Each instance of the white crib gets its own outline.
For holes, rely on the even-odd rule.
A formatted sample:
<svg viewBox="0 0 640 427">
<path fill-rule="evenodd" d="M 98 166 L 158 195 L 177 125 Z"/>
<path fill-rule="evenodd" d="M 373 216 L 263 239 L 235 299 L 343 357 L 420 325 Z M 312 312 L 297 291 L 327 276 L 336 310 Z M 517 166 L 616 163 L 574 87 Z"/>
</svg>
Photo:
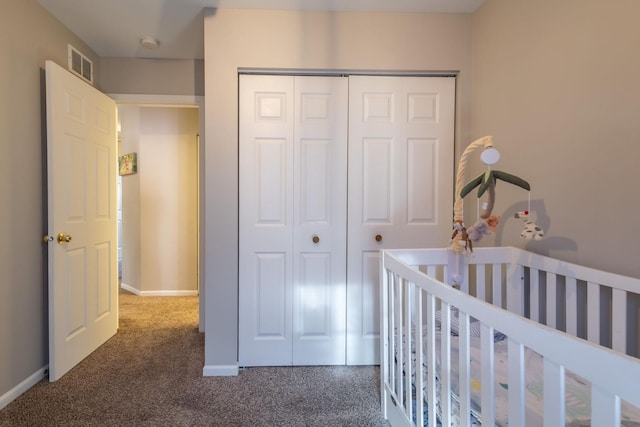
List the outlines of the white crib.
<svg viewBox="0 0 640 427">
<path fill-rule="evenodd" d="M 640 420 L 640 364 L 638 357 L 638 308 L 640 280 L 567 263 L 514 248 L 479 248 L 469 257 L 448 249 L 382 250 L 381 275 L 381 394 L 382 410 L 392 426 L 481 425 L 608 426 L 633 425 Z"/>
</svg>

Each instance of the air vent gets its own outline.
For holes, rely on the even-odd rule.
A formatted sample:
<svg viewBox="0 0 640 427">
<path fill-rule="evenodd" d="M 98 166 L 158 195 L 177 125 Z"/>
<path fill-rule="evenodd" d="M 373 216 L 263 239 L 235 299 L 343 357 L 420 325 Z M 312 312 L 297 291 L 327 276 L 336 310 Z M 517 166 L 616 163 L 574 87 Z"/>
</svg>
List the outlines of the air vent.
<svg viewBox="0 0 640 427">
<path fill-rule="evenodd" d="M 88 82 L 93 85 L 93 65 L 91 60 L 90 60 L 71 45 L 68 45 L 68 67 L 70 71 L 82 78 Z"/>
</svg>

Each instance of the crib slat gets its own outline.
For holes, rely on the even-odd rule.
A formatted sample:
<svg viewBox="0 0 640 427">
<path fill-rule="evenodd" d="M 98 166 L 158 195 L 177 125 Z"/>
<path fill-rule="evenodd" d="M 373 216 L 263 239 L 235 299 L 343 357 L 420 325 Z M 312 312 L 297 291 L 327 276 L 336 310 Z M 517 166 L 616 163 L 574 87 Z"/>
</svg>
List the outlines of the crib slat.
<svg viewBox="0 0 640 427">
<path fill-rule="evenodd" d="M 486 295 L 485 272 L 485 264 L 477 264 L 476 269 L 476 297 L 482 301 L 486 301 Z"/>
<path fill-rule="evenodd" d="M 483 425 L 491 426 L 495 424 L 495 417 L 494 400 L 495 396 L 494 375 L 494 348 L 493 343 L 494 329 L 483 323 L 481 325 L 481 382 L 482 386 L 481 391 L 481 412 Z"/>
<path fill-rule="evenodd" d="M 437 267 L 436 265 L 430 265 L 426 267 L 427 274 L 428 276 L 436 278 Z"/>
<path fill-rule="evenodd" d="M 565 371 L 564 367 L 554 363 L 545 358 L 543 362 L 543 407 L 544 425 L 553 426 L 564 426 L 565 420 Z"/>
<path fill-rule="evenodd" d="M 591 389 L 591 426 L 619 426 L 621 422 L 621 416 L 620 401 L 619 397 L 606 392 L 606 391 L 599 387 L 593 386 Z"/>
<path fill-rule="evenodd" d="M 509 425 L 514 426 L 525 426 L 525 416 L 524 409 L 525 397 L 524 393 L 525 387 L 525 379 L 524 346 L 521 344 L 509 338 L 508 341 L 508 371 L 509 375 L 508 380 L 508 415 Z"/>
<path fill-rule="evenodd" d="M 516 264 L 512 262 L 509 266 L 507 272 L 507 310 L 519 315 L 524 315 L 524 266 Z"/>
<path fill-rule="evenodd" d="M 409 419 L 413 419 L 413 406 L 411 401 L 412 393 L 412 381 L 414 370 L 411 351 L 412 341 L 411 330 L 412 326 L 411 317 L 412 308 L 411 299 L 413 284 L 404 279 L 403 278 L 402 285 L 403 292 L 402 297 L 402 301 L 403 307 L 400 314 L 404 314 L 404 319 L 401 320 L 405 338 L 404 358 L 402 359 L 404 363 L 404 400 Z"/>
<path fill-rule="evenodd" d="M 396 374 L 395 391 L 398 396 L 399 402 L 403 402 L 402 365 L 404 350 L 403 336 L 402 333 L 401 312 L 402 290 L 403 278 L 399 278 L 395 289 L 394 306 L 394 330 L 397 330 L 397 362 L 395 366 Z"/>
<path fill-rule="evenodd" d="M 577 314 L 578 310 L 577 303 L 577 283 L 576 278 L 570 277 L 566 277 L 566 308 L 565 306 L 566 314 L 566 332 L 573 336 L 577 336 Z"/>
<path fill-rule="evenodd" d="M 435 298 L 432 293 L 427 293 L 427 364 L 427 389 L 428 423 L 429 426 L 436 426 L 436 392 L 435 375 L 436 357 L 435 353 L 436 351 L 435 338 L 436 334 L 435 321 Z"/>
<path fill-rule="evenodd" d="M 392 316 L 389 316 L 391 304 L 392 304 L 392 292 L 395 274 L 392 274 L 390 270 L 386 270 L 386 274 L 383 275 L 384 279 L 382 296 L 383 300 L 383 313 L 385 321 L 384 324 L 384 329 L 385 337 L 387 340 L 387 347 L 385 352 L 383 352 L 385 358 L 383 367 L 384 369 L 382 377 L 389 383 L 393 384 L 394 371 L 388 367 L 390 367 L 389 360 L 393 360 L 393 350 L 395 345 L 394 334 L 392 326 Z"/>
<path fill-rule="evenodd" d="M 390 275 L 390 281 L 388 287 L 388 291 L 387 295 L 388 299 L 388 307 L 390 307 L 390 314 L 387 318 L 389 335 L 389 356 L 390 360 L 394 360 L 395 354 L 395 350 L 397 346 L 397 338 L 394 319 L 395 320 L 394 314 L 395 306 L 395 290 L 397 286 L 397 274 L 394 273 Z M 394 385 L 394 393 L 395 391 L 395 385 L 396 371 L 393 367 L 388 370 L 389 380 L 389 384 Z M 395 366 L 395 364 L 390 366 Z"/>
<path fill-rule="evenodd" d="M 492 291 L 493 305 L 500 307 L 503 307 L 502 288 L 502 264 L 492 264 Z"/>
<path fill-rule="evenodd" d="M 445 426 L 451 425 L 451 400 L 449 397 L 451 393 L 451 362 L 450 358 L 451 342 L 451 311 L 448 303 L 441 300 L 441 335 L 440 333 L 441 345 L 440 378 L 442 412 L 441 417 L 442 424 Z"/>
<path fill-rule="evenodd" d="M 470 367 L 470 360 L 471 360 L 469 331 L 470 322 L 469 315 L 463 312 L 459 312 L 459 387 L 460 409 L 460 419 L 461 427 L 468 427 L 470 423 L 471 399 L 470 386 L 471 382 Z"/>
<path fill-rule="evenodd" d="M 386 419 L 388 417 L 387 412 L 386 385 L 389 379 L 388 362 L 389 353 L 388 352 L 389 347 L 388 343 L 391 338 L 388 327 L 389 326 L 388 315 L 388 293 L 390 277 L 390 271 L 384 267 L 383 261 L 381 264 L 381 304 L 382 326 L 381 353 L 380 378 L 381 382 L 380 386 L 381 394 L 381 409 Z"/>
<path fill-rule="evenodd" d="M 415 330 L 414 340 L 415 344 L 415 354 L 416 358 L 415 367 L 416 374 L 415 383 L 416 419 L 416 425 L 420 426 L 424 426 L 424 402 L 422 390 L 424 389 L 423 366 L 424 359 L 423 334 L 422 309 L 422 291 L 416 288 L 415 303 L 415 320 L 414 318 Z"/>
<path fill-rule="evenodd" d="M 493 305 L 497 306 L 498 307 L 502 307 L 502 282 L 499 281 L 497 282 L 494 276 L 493 282 L 491 288 L 491 298 L 493 298 Z"/>
<path fill-rule="evenodd" d="M 546 323 L 549 327 L 556 328 L 558 327 L 556 310 L 557 306 L 557 275 L 553 273 L 549 272 L 545 272 L 546 276 Z"/>
<path fill-rule="evenodd" d="M 600 290 L 599 285 L 588 281 L 587 286 L 587 340 L 596 344 L 600 344 Z"/>
<path fill-rule="evenodd" d="M 539 270 L 534 268 L 530 268 L 529 272 L 530 284 L 530 316 L 531 320 L 538 322 L 540 321 L 539 315 L 540 311 L 540 297 L 539 274 Z"/>
<path fill-rule="evenodd" d="M 470 271 L 468 263 L 464 262 L 460 268 L 464 269 L 464 271 L 461 283 L 459 285 L 459 289 L 466 294 L 470 293 L 469 292 L 469 271 Z"/>
<path fill-rule="evenodd" d="M 627 325 L 626 321 L 627 317 L 627 294 L 625 291 L 618 289 L 612 289 L 612 349 L 623 353 L 627 353 L 627 345 L 626 341 L 627 331 Z"/>
</svg>

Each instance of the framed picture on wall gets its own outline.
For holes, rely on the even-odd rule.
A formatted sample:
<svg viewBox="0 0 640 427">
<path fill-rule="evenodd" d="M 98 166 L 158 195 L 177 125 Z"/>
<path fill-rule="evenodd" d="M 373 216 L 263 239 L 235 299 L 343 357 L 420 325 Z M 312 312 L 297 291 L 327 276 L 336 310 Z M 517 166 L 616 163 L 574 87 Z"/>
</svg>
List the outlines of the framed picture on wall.
<svg viewBox="0 0 640 427">
<path fill-rule="evenodd" d="M 137 153 L 129 153 L 119 157 L 119 175 L 121 176 L 133 174 L 137 173 Z"/>
</svg>

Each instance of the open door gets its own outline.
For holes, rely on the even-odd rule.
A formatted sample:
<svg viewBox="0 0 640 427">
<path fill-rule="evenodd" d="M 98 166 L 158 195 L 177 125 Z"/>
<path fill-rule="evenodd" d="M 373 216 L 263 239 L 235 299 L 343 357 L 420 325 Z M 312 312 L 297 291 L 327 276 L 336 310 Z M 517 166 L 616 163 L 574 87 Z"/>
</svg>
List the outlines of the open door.
<svg viewBox="0 0 640 427">
<path fill-rule="evenodd" d="M 46 61 L 48 225 L 48 235 L 44 237 L 48 241 L 49 319 L 49 380 L 56 381 L 117 332 L 118 323 L 116 185 L 117 162 L 116 105 L 113 100 L 53 62 Z"/>
</svg>

